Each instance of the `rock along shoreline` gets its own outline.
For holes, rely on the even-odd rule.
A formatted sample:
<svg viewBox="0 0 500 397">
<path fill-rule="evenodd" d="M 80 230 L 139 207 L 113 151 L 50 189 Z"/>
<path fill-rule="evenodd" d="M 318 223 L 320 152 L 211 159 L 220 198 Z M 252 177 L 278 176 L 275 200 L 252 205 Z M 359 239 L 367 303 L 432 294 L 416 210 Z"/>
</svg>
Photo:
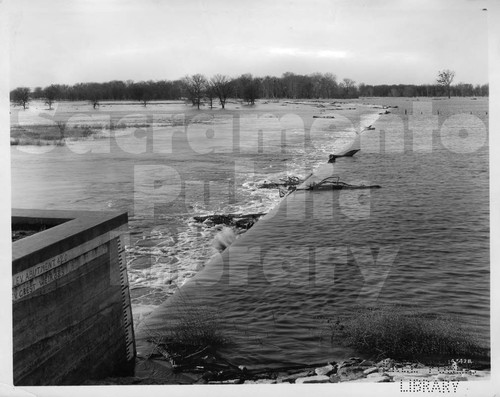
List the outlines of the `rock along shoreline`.
<svg viewBox="0 0 500 397">
<path fill-rule="evenodd" d="M 189 384 L 305 384 L 354 382 L 381 383 L 399 382 L 402 387 L 410 388 L 421 387 L 438 387 L 434 384 L 441 382 L 443 387 L 453 388 L 459 382 L 470 381 L 487 380 L 491 378 L 490 368 L 486 364 L 463 363 L 459 360 L 450 360 L 450 364 L 431 366 L 416 362 L 396 361 L 389 358 L 376 362 L 356 357 L 352 357 L 339 363 L 331 362 L 321 365 L 313 365 L 309 366 L 252 370 L 243 366 L 219 370 L 208 370 L 203 366 L 187 371 L 180 371 L 164 359 L 150 358 L 145 359 L 139 358 L 136 368 L 136 376 L 123 378 L 109 378 L 97 381 L 87 381 L 87 385 L 101 385 L 154 384 L 158 385 Z"/>
</svg>

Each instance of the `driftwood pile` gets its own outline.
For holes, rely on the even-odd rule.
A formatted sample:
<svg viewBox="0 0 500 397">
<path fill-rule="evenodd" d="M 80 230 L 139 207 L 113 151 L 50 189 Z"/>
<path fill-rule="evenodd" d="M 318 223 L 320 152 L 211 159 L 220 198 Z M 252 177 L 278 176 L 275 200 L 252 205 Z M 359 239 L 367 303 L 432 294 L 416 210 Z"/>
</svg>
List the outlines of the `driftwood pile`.
<svg viewBox="0 0 500 397">
<path fill-rule="evenodd" d="M 296 187 L 301 184 L 303 180 L 295 176 L 288 176 L 285 178 L 280 178 L 279 182 L 267 182 L 267 181 L 257 187 L 261 188 L 270 189 L 275 189 L 275 188 L 279 189 L 280 197 L 283 197 L 290 192 L 296 190 Z"/>
</svg>

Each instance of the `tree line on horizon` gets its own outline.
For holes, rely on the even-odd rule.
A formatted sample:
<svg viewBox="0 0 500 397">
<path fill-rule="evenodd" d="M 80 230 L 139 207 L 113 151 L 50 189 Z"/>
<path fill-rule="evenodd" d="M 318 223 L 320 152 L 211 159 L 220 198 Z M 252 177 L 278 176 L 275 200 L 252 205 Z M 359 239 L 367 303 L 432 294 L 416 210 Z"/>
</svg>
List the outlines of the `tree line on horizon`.
<svg viewBox="0 0 500 397">
<path fill-rule="evenodd" d="M 355 82 L 347 77 L 338 82 L 336 75 L 329 73 L 316 73 L 304 75 L 287 72 L 280 77 L 271 76 L 255 77 L 248 73 L 235 78 L 219 74 L 209 78 L 201 74 L 195 74 L 176 80 L 143 81 L 137 82 L 130 80 L 124 81 L 116 80 L 100 83 L 93 82 L 70 85 L 53 84 L 46 87 L 36 87 L 33 91 L 26 87 L 18 87 L 10 92 L 11 101 L 21 104 L 25 108 L 30 99 L 44 100 L 50 109 L 54 101 L 90 101 L 95 109 L 101 100 L 124 100 L 141 102 L 145 107 L 149 101 L 162 100 L 178 100 L 187 99 L 199 108 L 202 103 L 206 103 L 212 108 L 217 99 L 223 109 L 228 98 L 240 99 L 254 105 L 256 99 L 349 99 L 363 97 L 405 97 L 468 96 L 489 96 L 489 84 L 475 85 L 465 83 L 451 84 L 455 72 L 445 71 L 452 73 L 451 80 L 443 81 L 440 71 L 436 83 L 420 85 L 410 84 L 387 84 L 373 85 Z"/>
</svg>

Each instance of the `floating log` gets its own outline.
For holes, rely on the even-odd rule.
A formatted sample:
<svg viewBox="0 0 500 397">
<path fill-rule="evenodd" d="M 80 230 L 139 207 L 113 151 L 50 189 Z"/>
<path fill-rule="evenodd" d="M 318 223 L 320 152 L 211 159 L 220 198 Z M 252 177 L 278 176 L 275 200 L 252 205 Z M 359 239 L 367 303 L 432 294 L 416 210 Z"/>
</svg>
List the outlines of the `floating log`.
<svg viewBox="0 0 500 397">
<path fill-rule="evenodd" d="M 352 185 L 342 182 L 337 183 L 339 184 L 323 185 L 313 185 L 309 186 L 305 189 L 303 190 L 333 190 L 352 189 L 350 190 L 357 189 L 377 189 L 382 187 L 379 185 Z"/>
<path fill-rule="evenodd" d="M 330 154 L 329 157 L 328 163 L 332 163 L 335 162 L 335 159 L 341 157 L 351 157 L 355 154 L 361 150 L 359 149 L 355 149 L 348 151 L 346 153 L 335 155 L 337 154 Z"/>
<path fill-rule="evenodd" d="M 339 157 L 351 157 L 355 154 L 361 150 L 359 149 L 354 149 L 352 150 L 351 150 L 341 155 L 336 155 Z"/>
</svg>

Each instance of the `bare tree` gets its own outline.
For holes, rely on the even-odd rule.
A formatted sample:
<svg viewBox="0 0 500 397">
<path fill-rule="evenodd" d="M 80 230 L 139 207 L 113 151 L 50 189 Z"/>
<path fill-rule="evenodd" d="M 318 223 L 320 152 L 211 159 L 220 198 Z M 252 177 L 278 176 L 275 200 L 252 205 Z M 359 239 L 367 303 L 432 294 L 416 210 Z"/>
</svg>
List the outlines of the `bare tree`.
<svg viewBox="0 0 500 397">
<path fill-rule="evenodd" d="M 145 108 L 152 99 L 153 97 L 153 86 L 154 82 L 150 81 L 145 82 L 131 83 L 132 91 L 133 100 L 134 99 L 142 103 Z"/>
<path fill-rule="evenodd" d="M 225 104 L 229 95 L 231 94 L 232 90 L 232 80 L 230 77 L 223 75 L 217 74 L 211 78 L 211 82 L 214 88 L 216 94 L 219 99 L 221 105 L 224 110 Z"/>
<path fill-rule="evenodd" d="M 52 106 L 53 102 L 57 99 L 59 92 L 59 91 L 58 87 L 54 85 L 49 85 L 51 86 L 47 87 L 43 90 L 43 94 L 45 98 L 45 102 L 49 107 L 49 109 L 52 109 Z"/>
<path fill-rule="evenodd" d="M 258 99 L 261 80 L 254 77 L 249 73 L 242 75 L 236 80 L 240 90 L 239 97 L 245 100 L 248 104 L 254 105 L 257 98 Z"/>
<path fill-rule="evenodd" d="M 331 73 L 325 73 L 323 77 L 322 82 L 323 97 L 326 98 L 334 98 L 337 93 L 338 89 L 337 76 Z"/>
<path fill-rule="evenodd" d="M 451 70 L 447 69 L 441 71 L 439 71 L 438 74 L 437 82 L 439 86 L 445 87 L 448 97 L 449 98 L 451 97 L 450 92 L 450 87 L 452 83 L 455 76 L 455 72 Z"/>
<path fill-rule="evenodd" d="M 145 85 L 143 89 L 143 92 L 140 98 L 140 102 L 142 103 L 145 108 L 150 101 L 151 101 L 152 97 L 152 93 L 148 85 Z"/>
<path fill-rule="evenodd" d="M 298 93 L 298 88 L 297 79 L 296 75 L 292 72 L 286 72 L 282 75 L 281 79 L 283 87 L 283 96 L 289 98 L 298 98 L 299 94 Z"/>
<path fill-rule="evenodd" d="M 347 78 L 344 78 L 340 85 L 342 88 L 344 92 L 344 98 L 349 98 L 353 96 L 356 88 L 356 82 L 351 79 Z"/>
<path fill-rule="evenodd" d="M 213 109 L 213 100 L 217 97 L 214 87 L 212 83 L 207 81 L 206 87 L 205 90 L 206 97 L 209 103 L 210 109 Z"/>
<path fill-rule="evenodd" d="M 204 96 L 208 81 L 207 81 L 206 77 L 201 74 L 196 74 L 191 76 L 186 76 L 183 80 L 183 84 L 189 98 L 192 102 L 193 106 L 197 106 L 198 109 L 200 109 L 200 105 L 202 100 Z"/>
<path fill-rule="evenodd" d="M 10 92 L 10 97 L 13 102 L 16 102 L 22 105 L 25 110 L 27 105 L 29 101 L 31 92 L 30 88 L 24 87 L 19 87 Z"/>
</svg>

